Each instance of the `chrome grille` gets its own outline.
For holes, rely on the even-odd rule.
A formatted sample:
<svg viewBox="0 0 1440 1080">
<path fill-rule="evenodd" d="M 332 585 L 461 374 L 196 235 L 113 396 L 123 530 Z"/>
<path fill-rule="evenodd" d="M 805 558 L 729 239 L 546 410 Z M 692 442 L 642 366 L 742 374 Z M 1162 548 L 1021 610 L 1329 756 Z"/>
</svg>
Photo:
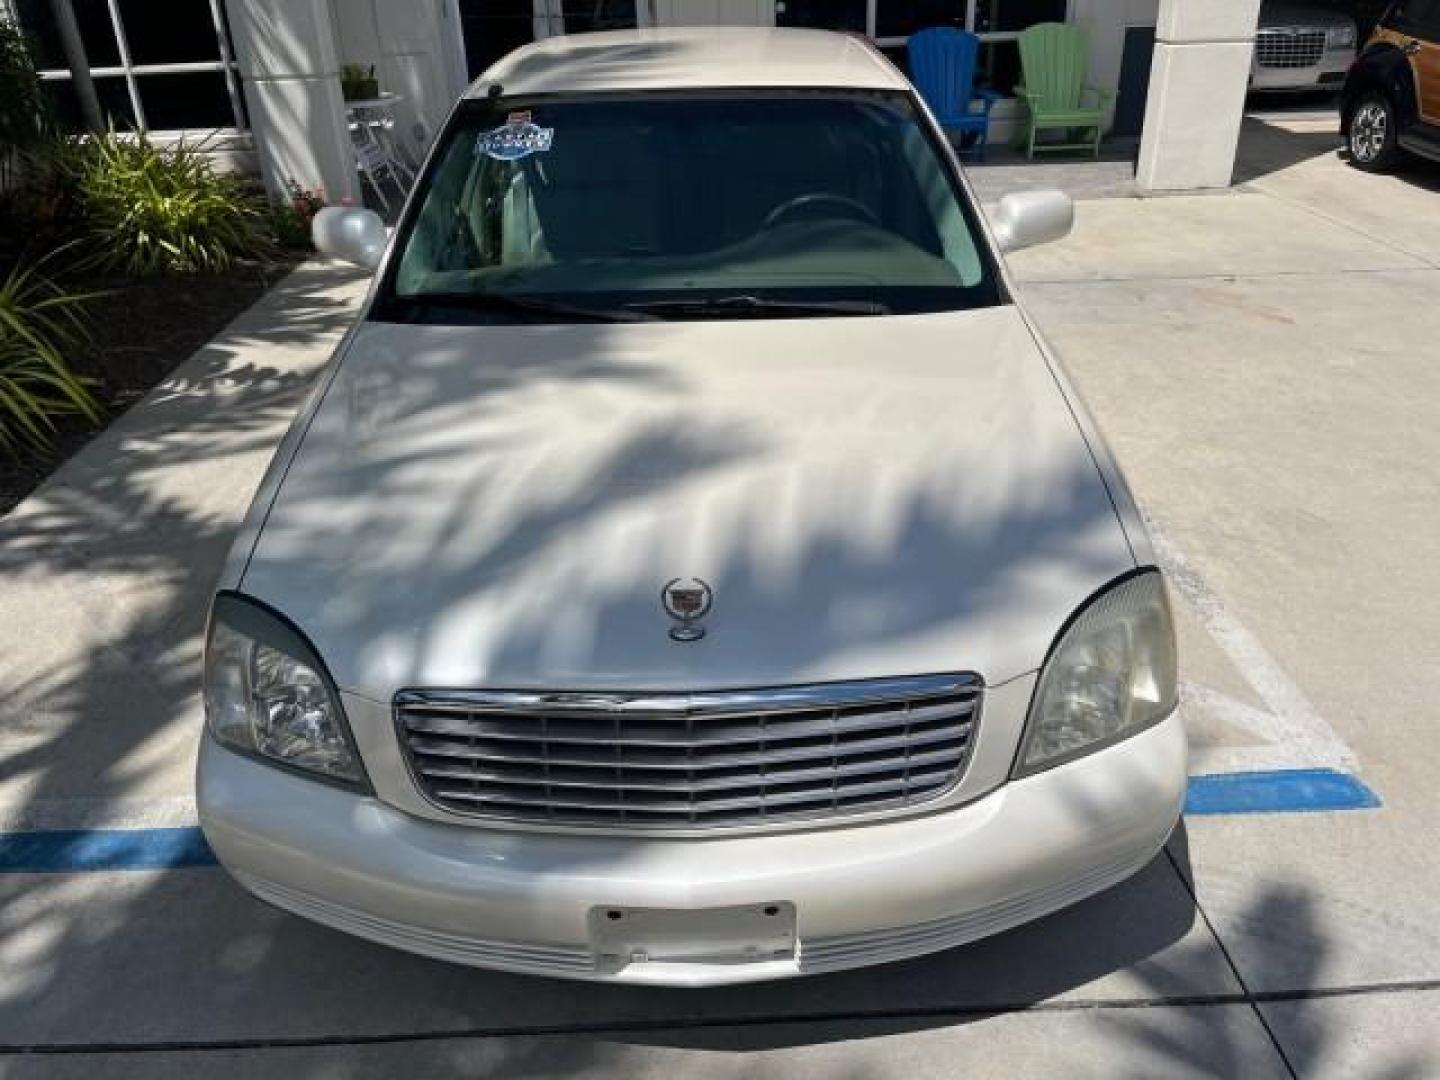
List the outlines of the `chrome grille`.
<svg viewBox="0 0 1440 1080">
<path fill-rule="evenodd" d="M 454 813 L 541 824 L 592 826 L 631 830 L 758 826 L 773 822 L 907 808 L 937 797 L 958 782 L 969 756 L 981 705 L 982 685 L 974 675 L 946 675 L 734 692 L 687 694 L 608 694 L 495 692 L 403 692 L 396 697 L 396 727 L 417 784 L 430 801 Z"/>
<path fill-rule="evenodd" d="M 1259 65 L 1268 68 L 1306 68 L 1318 65 L 1326 49 L 1326 32 L 1322 30 L 1261 30 L 1257 36 L 1256 45 L 1256 57 Z"/>
</svg>

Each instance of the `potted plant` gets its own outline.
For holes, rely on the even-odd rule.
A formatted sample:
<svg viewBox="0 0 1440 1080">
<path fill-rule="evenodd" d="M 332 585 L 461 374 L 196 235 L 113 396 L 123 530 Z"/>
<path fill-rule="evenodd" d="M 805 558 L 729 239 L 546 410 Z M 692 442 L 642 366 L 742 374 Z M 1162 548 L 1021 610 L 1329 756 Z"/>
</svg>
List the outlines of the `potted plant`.
<svg viewBox="0 0 1440 1080">
<path fill-rule="evenodd" d="M 378 97 L 380 92 L 373 64 L 368 67 L 355 63 L 347 63 L 342 66 L 340 74 L 343 98 L 347 101 L 371 99 Z"/>
</svg>

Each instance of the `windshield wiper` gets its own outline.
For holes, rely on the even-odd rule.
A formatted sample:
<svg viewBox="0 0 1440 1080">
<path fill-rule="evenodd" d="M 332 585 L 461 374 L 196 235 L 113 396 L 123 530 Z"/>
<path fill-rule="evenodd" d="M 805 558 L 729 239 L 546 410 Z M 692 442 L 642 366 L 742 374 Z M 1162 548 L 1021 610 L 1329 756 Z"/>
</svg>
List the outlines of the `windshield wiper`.
<svg viewBox="0 0 1440 1080">
<path fill-rule="evenodd" d="M 810 301 L 774 299 L 742 294 L 715 298 L 681 298 L 636 302 L 625 305 L 630 310 L 658 315 L 701 315 L 714 314 L 745 317 L 824 316 L 870 316 L 890 314 L 890 309 L 879 303 L 861 300 Z"/>
<path fill-rule="evenodd" d="M 405 304 L 424 305 L 428 304 L 469 310 L 519 315 L 528 318 L 553 317 L 563 320 L 590 322 L 627 322 L 652 321 L 657 317 L 640 311 L 590 308 L 530 295 L 484 292 L 437 292 L 396 296 L 396 301 Z"/>
</svg>

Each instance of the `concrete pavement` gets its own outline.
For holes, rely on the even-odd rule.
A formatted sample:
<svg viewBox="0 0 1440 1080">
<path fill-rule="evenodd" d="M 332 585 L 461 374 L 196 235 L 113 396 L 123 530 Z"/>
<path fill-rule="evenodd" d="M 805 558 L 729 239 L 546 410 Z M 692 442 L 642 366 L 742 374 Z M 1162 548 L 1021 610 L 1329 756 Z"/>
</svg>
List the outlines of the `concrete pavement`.
<svg viewBox="0 0 1440 1080">
<path fill-rule="evenodd" d="M 13 1080 L 132 1076 L 150 1078 L 285 1076 L 387 1080 L 398 1075 L 479 1078 L 503 1077 L 632 1078 L 636 1080 L 667 1080 L 679 1076 L 742 1080 L 773 1076 L 843 1080 L 902 1077 L 912 1080 L 953 1080 L 957 1077 L 1163 1076 L 1180 1080 L 1243 1075 L 1248 1080 L 1283 1080 L 1289 1075 L 1264 1032 L 1244 1005 L 1189 1009 L 1050 1010 L 964 1019 L 843 1022 L 671 1028 L 590 1036 L 557 1035 L 427 1039 L 356 1046 L 348 1044 L 257 1050 L 232 1049 L 147 1055 L 135 1061 L 109 1053 L 26 1059 L 4 1075 Z M 1183 1060 L 1174 1050 L 1187 1047 Z"/>
<path fill-rule="evenodd" d="M 1303 767 L 1337 753 L 1383 798 L 1382 809 L 1341 813 L 1193 818 L 1141 876 L 1066 912 L 971 947 L 886 968 L 756 987 L 685 993 L 581 985 L 472 971 L 384 950 L 261 907 L 214 868 L 120 873 L 0 874 L 0 1076 L 361 1076 L 841 1076 L 1440 1076 L 1440 935 L 1433 854 L 1440 818 L 1429 779 L 1440 767 L 1436 610 L 1440 436 L 1433 425 L 1440 249 L 1428 236 L 1440 207 L 1424 178 L 1358 176 L 1308 133 L 1251 124 L 1241 156 L 1247 185 L 1233 195 L 1084 201 L 1072 239 L 1013 259 L 1028 301 L 1079 383 L 1148 511 L 1199 586 L 1179 599 L 1188 721 L 1199 759 L 1222 771 L 1252 760 Z M 335 268 L 305 267 L 0 524 L 0 828 L 186 823 L 197 718 L 197 666 L 205 593 L 273 444 L 364 285 Z"/>
<path fill-rule="evenodd" d="M 181 367 L 140 405 L 121 417 L 0 523 L 0 829 L 163 823 L 172 812 L 184 818 L 192 790 L 199 663 L 207 596 L 256 485 L 314 374 L 342 333 L 364 284 L 359 273 L 307 265 L 290 276 Z"/>
<path fill-rule="evenodd" d="M 1241 156 L 1242 190 L 1223 198 L 1083 203 L 1073 241 L 1015 259 L 1033 309 L 1079 381 L 1146 509 L 1246 623 L 1354 757 L 1385 808 L 1372 813 L 1192 820 L 1188 861 L 1200 904 L 1250 991 L 1279 994 L 1412 983 L 1433 987 L 1440 971 L 1434 852 L 1440 820 L 1431 778 L 1440 764 L 1432 701 L 1440 688 L 1440 617 L 1425 599 L 1440 585 L 1439 444 L 1432 416 L 1440 390 L 1433 343 L 1440 338 L 1437 173 L 1417 167 L 1395 176 L 1365 177 L 1336 159 L 1333 123 L 1249 124 Z M 1343 998 L 1261 1007 L 1301 1075 L 1388 1075 L 1355 1052 L 1402 1031 L 1389 1075 L 1440 1075 L 1440 1025 L 1433 1024 L 1434 993 L 1400 989 L 1349 1011 Z M 1186 679 L 1211 681 L 1213 659 L 1194 649 L 1185 652 Z"/>
</svg>

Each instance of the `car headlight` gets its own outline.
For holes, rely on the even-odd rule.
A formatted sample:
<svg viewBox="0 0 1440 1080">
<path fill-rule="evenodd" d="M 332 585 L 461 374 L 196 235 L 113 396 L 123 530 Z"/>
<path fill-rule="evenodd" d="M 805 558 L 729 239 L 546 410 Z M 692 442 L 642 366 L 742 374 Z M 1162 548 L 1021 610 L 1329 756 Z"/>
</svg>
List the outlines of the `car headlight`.
<svg viewBox="0 0 1440 1080">
<path fill-rule="evenodd" d="M 1171 612 L 1163 580 L 1157 571 L 1148 571 L 1127 578 L 1091 600 L 1062 633 L 1045 664 L 1036 687 L 1014 772 L 1018 778 L 1070 761 L 1142 731 L 1168 716 L 1177 704 L 1177 657 Z"/>
<path fill-rule="evenodd" d="M 204 699 L 208 729 L 220 743 L 250 756 L 350 786 L 366 786 L 366 778 L 348 730 L 339 697 L 318 656 L 299 632 L 265 607 L 231 594 L 220 594 L 213 606 L 204 665 Z"/>
<path fill-rule="evenodd" d="M 1354 26 L 1331 27 L 1327 32 L 1327 46 L 1333 48 L 1354 46 L 1357 39 L 1357 33 Z"/>
</svg>

